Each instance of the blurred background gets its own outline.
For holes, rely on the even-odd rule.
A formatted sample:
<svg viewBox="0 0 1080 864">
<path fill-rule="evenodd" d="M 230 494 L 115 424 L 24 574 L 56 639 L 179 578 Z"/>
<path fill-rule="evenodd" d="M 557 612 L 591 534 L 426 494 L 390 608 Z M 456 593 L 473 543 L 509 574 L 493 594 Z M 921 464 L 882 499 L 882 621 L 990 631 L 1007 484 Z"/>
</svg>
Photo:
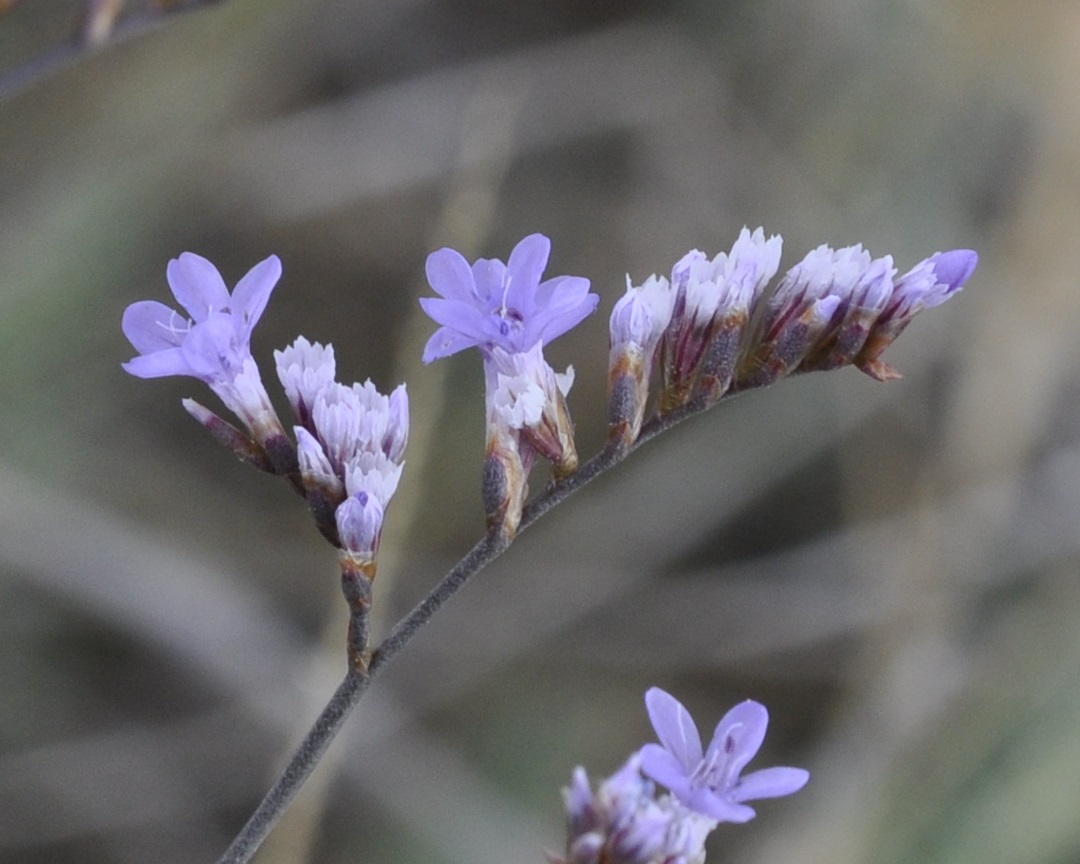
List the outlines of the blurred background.
<svg viewBox="0 0 1080 864">
<path fill-rule="evenodd" d="M 179 408 L 183 396 L 218 405 L 194 379 L 134 380 L 119 369 L 132 353 L 118 326 L 125 305 L 142 298 L 170 301 L 164 265 L 185 249 L 214 260 L 230 285 L 270 252 L 281 256 L 285 274 L 255 335 L 254 352 L 273 391 L 272 353 L 299 334 L 336 345 L 341 379 L 409 384 L 414 425 L 402 487 L 390 511 L 376 591 L 377 630 L 384 633 L 481 534 L 482 370 L 471 353 L 424 368 L 418 358 L 433 325 L 419 314 L 425 255 L 441 246 L 502 259 L 522 235 L 541 230 L 554 242 L 549 274 L 587 275 L 602 298 L 599 313 L 550 347 L 551 364 L 578 370 L 570 401 L 583 457 L 603 444 L 607 315 L 630 274 L 665 273 L 686 250 L 726 251 L 744 224 L 784 235 L 786 268 L 817 244 L 863 243 L 904 270 L 940 248 L 975 247 L 982 263 L 964 293 L 914 324 L 886 356 L 906 377 L 883 386 L 851 369 L 799 378 L 727 403 L 654 442 L 538 524 L 456 598 L 379 680 L 257 862 L 537 862 L 564 843 L 561 789 L 578 763 L 604 777 L 650 736 L 641 694 L 658 684 L 688 704 L 706 733 L 732 703 L 751 696 L 769 706 L 773 725 L 757 763 L 809 766 L 813 782 L 795 798 L 761 803 L 756 821 L 714 833 L 709 861 L 1057 863 L 1080 861 L 1080 348 L 1074 334 L 1080 302 L 1080 4 L 1063 0 L 643 0 L 506 2 L 222 0 L 212 4 L 122 4 L 115 37 L 95 51 L 73 49 L 87 9 L 75 0 L 7 0 L 0 18 L 0 854 L 2 862 L 211 862 L 224 850 L 342 675 L 344 614 L 333 556 L 286 485 L 241 466 Z"/>
</svg>

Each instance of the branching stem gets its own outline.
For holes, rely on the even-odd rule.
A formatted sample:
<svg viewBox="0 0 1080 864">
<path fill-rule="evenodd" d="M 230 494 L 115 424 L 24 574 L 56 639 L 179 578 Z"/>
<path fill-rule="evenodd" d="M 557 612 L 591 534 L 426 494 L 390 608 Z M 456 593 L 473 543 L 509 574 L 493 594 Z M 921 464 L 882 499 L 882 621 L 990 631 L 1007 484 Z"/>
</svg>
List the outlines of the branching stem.
<svg viewBox="0 0 1080 864">
<path fill-rule="evenodd" d="M 287 808 L 339 732 L 345 720 L 359 702 L 371 681 L 408 643 L 413 637 L 466 582 L 506 551 L 511 541 L 498 531 L 493 531 L 478 542 L 409 613 L 398 622 L 372 652 L 367 672 L 352 667 L 255 812 L 220 859 L 218 864 L 246 864 Z M 524 509 L 519 534 L 588 483 L 622 461 L 644 443 L 713 405 L 698 401 L 653 419 L 643 427 L 637 441 L 628 448 L 607 447 L 565 479 L 551 484 Z"/>
</svg>

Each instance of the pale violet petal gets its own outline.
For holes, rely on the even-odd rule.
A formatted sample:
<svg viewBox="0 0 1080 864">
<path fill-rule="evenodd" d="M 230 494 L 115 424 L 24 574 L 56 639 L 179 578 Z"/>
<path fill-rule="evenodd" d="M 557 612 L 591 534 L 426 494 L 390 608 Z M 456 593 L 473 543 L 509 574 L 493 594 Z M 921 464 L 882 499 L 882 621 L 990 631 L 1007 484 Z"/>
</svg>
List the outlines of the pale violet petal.
<svg viewBox="0 0 1080 864">
<path fill-rule="evenodd" d="M 747 700 L 730 709 L 718 723 L 708 750 L 707 759 L 721 753 L 726 755 L 727 775 L 732 781 L 747 763 L 756 755 L 764 739 L 768 723 L 768 713 L 764 706 L 752 700 Z"/>
<path fill-rule="evenodd" d="M 974 250 L 966 249 L 957 249 L 949 251 L 936 253 L 928 259 L 932 266 L 938 282 L 949 287 L 950 293 L 962 287 L 974 272 L 978 263 L 978 255 Z"/>
<path fill-rule="evenodd" d="M 275 255 L 271 255 L 251 268 L 237 284 L 233 292 L 230 306 L 238 336 L 248 340 L 253 328 L 260 318 L 273 290 L 281 276 L 282 270 L 280 259 Z"/>
<path fill-rule="evenodd" d="M 654 686 L 646 692 L 645 698 L 648 715 L 659 740 L 684 768 L 686 773 L 690 773 L 701 762 L 703 754 L 699 732 L 690 714 L 682 704 L 667 692 Z"/>
<path fill-rule="evenodd" d="M 137 356 L 122 364 L 122 368 L 130 374 L 144 379 L 177 375 L 184 375 L 200 377 L 189 365 L 181 349 L 177 347 Z"/>
<path fill-rule="evenodd" d="M 427 365 L 435 360 L 452 355 L 468 348 L 475 347 L 478 343 L 475 339 L 447 326 L 442 326 L 428 340 L 423 351 L 422 360 Z"/>
<path fill-rule="evenodd" d="M 184 252 L 176 259 L 171 260 L 167 266 L 166 275 L 169 286 L 177 300 L 196 322 L 204 321 L 211 312 L 218 312 L 230 308 L 230 298 L 228 290 L 217 268 L 208 260 L 194 253 Z"/>
<path fill-rule="evenodd" d="M 753 772 L 741 778 L 730 793 L 733 800 L 740 802 L 750 800 L 780 797 L 792 794 L 803 788 L 809 780 L 809 772 L 804 769 L 789 767 L 773 767 Z"/>
<path fill-rule="evenodd" d="M 157 301 L 139 301 L 129 305 L 122 316 L 122 330 L 133 346 L 142 354 L 146 354 L 178 347 L 182 342 L 190 328 L 191 322 L 169 307 Z"/>
<path fill-rule="evenodd" d="M 536 233 L 523 238 L 513 249 L 507 263 L 508 286 L 505 299 L 506 305 L 516 308 L 524 314 L 531 314 L 538 299 L 537 292 L 541 276 L 549 258 L 551 245 L 549 238 L 542 234 Z"/>
<path fill-rule="evenodd" d="M 642 772 L 652 780 L 672 790 L 688 788 L 689 782 L 686 767 L 666 748 L 657 744 L 645 744 L 639 752 Z"/>
<path fill-rule="evenodd" d="M 471 302 L 475 296 L 475 286 L 471 269 L 463 256 L 455 250 L 445 247 L 430 254 L 427 259 L 425 269 L 428 282 L 434 291 L 444 298 Z"/>
</svg>

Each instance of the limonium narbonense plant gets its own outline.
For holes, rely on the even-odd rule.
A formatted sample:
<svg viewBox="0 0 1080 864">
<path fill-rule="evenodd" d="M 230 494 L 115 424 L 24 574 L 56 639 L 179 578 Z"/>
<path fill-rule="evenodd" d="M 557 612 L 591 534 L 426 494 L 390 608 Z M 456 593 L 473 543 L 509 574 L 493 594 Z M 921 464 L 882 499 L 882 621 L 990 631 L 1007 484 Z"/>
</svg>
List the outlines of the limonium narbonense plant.
<svg viewBox="0 0 1080 864">
<path fill-rule="evenodd" d="M 439 249 L 427 258 L 427 281 L 438 296 L 421 298 L 421 307 L 439 326 L 422 352 L 425 364 L 474 347 L 482 357 L 487 445 L 479 483 L 489 531 L 374 648 L 369 645 L 368 620 L 384 518 L 401 476 L 409 427 L 409 406 L 404 383 L 385 396 L 369 381 L 347 385 L 337 381 L 334 348 L 300 337 L 275 355 L 277 375 L 295 417 L 291 438 L 272 406 L 251 350 L 251 335 L 283 271 L 276 255 L 256 264 L 230 292 L 212 263 L 188 251 L 167 265 L 166 280 L 185 315 L 155 300 L 132 303 L 123 314 L 123 331 L 139 354 L 123 366 L 136 377 L 189 376 L 206 383 L 238 420 L 238 427 L 190 398 L 183 407 L 244 462 L 286 480 L 306 501 L 318 530 L 335 547 L 350 618 L 345 678 L 261 804 L 220 860 L 224 864 L 247 862 L 315 767 L 373 678 L 464 583 L 507 549 L 517 534 L 643 443 L 728 396 L 802 373 L 852 366 L 883 382 L 900 376 L 880 356 L 920 311 L 938 306 L 962 288 L 977 266 L 977 253 L 965 249 L 935 253 L 898 277 L 891 256 L 875 259 L 860 246 L 814 249 L 784 274 L 771 294 L 767 287 L 779 270 L 782 238 L 744 228 L 730 250 L 710 257 L 694 249 L 675 262 L 670 277 L 652 275 L 637 286 L 630 278 L 608 321 L 608 442 L 585 463 L 578 458 L 568 400 L 574 372 L 556 373 L 545 360 L 542 348 L 594 313 L 600 299 L 583 276 L 542 277 L 552 248 L 547 237 L 534 233 L 517 243 L 506 262 L 482 258 L 471 264 L 453 249 Z M 646 745 L 593 792 L 581 768 L 566 791 L 570 835 L 564 864 L 688 864 L 704 860 L 704 839 L 720 822 L 744 822 L 755 816 L 747 801 L 791 794 L 807 783 L 807 771 L 777 767 L 741 775 L 763 740 L 768 717 L 763 705 L 747 700 L 724 715 L 706 749 L 687 710 L 663 690 L 652 688 L 645 701 L 660 743 Z M 551 464 L 551 482 L 530 500 L 528 475 L 540 458 Z"/>
</svg>

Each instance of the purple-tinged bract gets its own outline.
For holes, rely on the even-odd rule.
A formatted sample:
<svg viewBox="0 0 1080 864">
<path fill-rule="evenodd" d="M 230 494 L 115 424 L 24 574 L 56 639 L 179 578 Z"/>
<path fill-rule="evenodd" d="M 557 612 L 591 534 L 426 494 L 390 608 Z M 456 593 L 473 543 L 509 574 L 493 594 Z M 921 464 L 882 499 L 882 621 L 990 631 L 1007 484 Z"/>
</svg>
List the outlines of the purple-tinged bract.
<svg viewBox="0 0 1080 864">
<path fill-rule="evenodd" d="M 564 275 L 540 282 L 550 251 L 550 240 L 542 234 L 532 234 L 517 243 L 506 264 L 496 259 L 480 259 L 470 266 L 464 257 L 453 249 L 444 248 L 430 254 L 426 266 L 428 282 L 439 298 L 420 298 L 424 311 L 440 326 L 424 348 L 423 361 L 428 363 L 470 347 L 478 347 L 486 358 L 496 345 L 509 353 L 522 353 L 540 342 L 548 343 L 577 325 L 596 308 L 599 297 L 589 293 L 589 279 Z"/>
<path fill-rule="evenodd" d="M 338 532 L 342 546 L 348 552 L 363 556 L 373 556 L 377 551 L 383 523 L 383 508 L 379 496 L 362 491 L 358 491 L 347 498 L 337 507 L 335 515 Z"/>
</svg>

